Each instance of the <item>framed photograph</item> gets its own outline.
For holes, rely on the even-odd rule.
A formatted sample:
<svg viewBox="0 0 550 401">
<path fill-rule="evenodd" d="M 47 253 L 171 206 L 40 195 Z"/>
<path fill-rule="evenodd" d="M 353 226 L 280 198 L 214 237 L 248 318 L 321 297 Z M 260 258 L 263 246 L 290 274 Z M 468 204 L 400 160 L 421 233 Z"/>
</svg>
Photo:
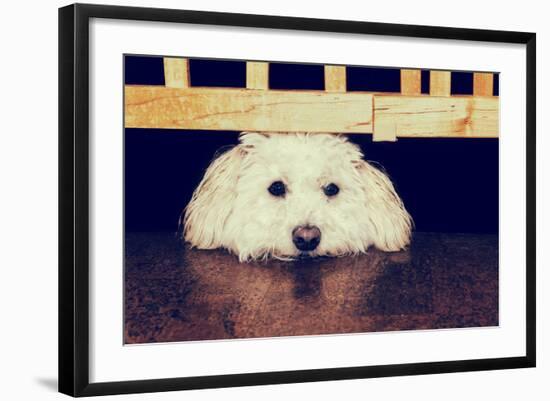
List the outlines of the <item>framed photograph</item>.
<svg viewBox="0 0 550 401">
<path fill-rule="evenodd" d="M 74 396 L 84 396 L 531 367 L 535 366 L 535 34 L 531 33 L 223 13 L 77 4 L 59 9 L 59 391 Z"/>
</svg>

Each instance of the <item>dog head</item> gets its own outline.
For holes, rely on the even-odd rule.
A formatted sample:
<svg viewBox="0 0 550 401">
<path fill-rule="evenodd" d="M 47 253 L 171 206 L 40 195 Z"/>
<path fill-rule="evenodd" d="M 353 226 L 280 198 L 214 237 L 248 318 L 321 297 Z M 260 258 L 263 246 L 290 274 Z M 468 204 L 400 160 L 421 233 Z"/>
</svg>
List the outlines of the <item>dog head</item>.
<svg viewBox="0 0 550 401">
<path fill-rule="evenodd" d="M 185 211 L 184 220 L 184 239 L 199 249 L 225 248 L 234 253 L 243 261 L 270 258 L 290 259 L 301 256 L 336 256 L 363 253 L 372 245 L 383 251 L 399 251 L 410 243 L 412 221 L 390 180 L 384 173 L 365 161 L 359 148 L 340 135 L 313 133 L 309 134 L 243 133 L 240 138 L 240 144 L 215 159 L 208 168 Z"/>
</svg>

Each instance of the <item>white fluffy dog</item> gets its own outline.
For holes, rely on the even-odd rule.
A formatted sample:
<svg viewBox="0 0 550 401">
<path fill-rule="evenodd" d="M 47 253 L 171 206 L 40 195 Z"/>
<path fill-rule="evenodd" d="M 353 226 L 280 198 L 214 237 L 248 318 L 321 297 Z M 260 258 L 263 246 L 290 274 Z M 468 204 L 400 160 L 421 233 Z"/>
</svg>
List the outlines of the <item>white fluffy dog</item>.
<svg viewBox="0 0 550 401">
<path fill-rule="evenodd" d="M 240 261 L 274 258 L 290 260 L 302 256 L 336 256 L 363 253 L 372 245 L 384 251 L 399 251 L 410 243 L 412 220 L 388 177 L 363 159 L 360 149 L 341 135 L 314 133 L 241 133 L 240 144 L 215 159 L 207 170 L 185 211 L 184 220 L 184 238 L 194 247 L 201 249 L 224 248 L 237 255 Z"/>
</svg>

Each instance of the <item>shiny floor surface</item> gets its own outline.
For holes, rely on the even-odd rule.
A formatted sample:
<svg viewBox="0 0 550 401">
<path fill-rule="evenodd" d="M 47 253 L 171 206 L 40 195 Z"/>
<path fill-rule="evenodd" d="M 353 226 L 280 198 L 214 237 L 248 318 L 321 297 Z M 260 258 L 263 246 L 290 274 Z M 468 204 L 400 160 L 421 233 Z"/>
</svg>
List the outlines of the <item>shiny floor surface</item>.
<svg viewBox="0 0 550 401">
<path fill-rule="evenodd" d="M 126 344 L 181 341 L 388 331 L 493 326 L 498 326 L 498 236 L 481 235 L 416 233 L 409 251 L 397 253 L 385 253 L 373 250 L 366 255 L 292 262 L 239 263 L 236 257 L 222 251 L 188 250 L 172 233 L 126 233 L 125 289 L 125 326 L 124 339 Z"/>
</svg>

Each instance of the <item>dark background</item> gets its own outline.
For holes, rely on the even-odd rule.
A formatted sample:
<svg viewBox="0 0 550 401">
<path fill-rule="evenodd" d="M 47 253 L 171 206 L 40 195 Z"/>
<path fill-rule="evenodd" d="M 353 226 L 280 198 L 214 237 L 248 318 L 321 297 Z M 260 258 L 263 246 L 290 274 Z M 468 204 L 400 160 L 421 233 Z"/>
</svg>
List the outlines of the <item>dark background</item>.
<svg viewBox="0 0 550 401">
<path fill-rule="evenodd" d="M 397 142 L 372 142 L 372 135 L 348 135 L 352 141 L 361 147 L 367 159 L 381 164 L 389 174 L 413 219 L 416 231 L 480 233 L 498 234 L 498 168 L 499 146 L 498 139 L 424 138 L 399 138 Z M 234 131 L 203 131 L 156 129 L 125 129 L 125 226 L 127 231 L 177 231 L 179 216 L 216 152 L 222 147 L 236 144 L 239 133 Z M 190 63 L 191 86 L 246 87 L 246 62 L 192 59 Z M 271 63 L 269 77 L 271 89 L 324 89 L 323 65 Z M 400 92 L 400 69 L 361 67 L 347 67 L 347 91 Z M 125 56 L 125 84 L 164 85 L 163 61 L 161 57 Z M 472 94 L 473 74 L 466 72 L 452 72 L 451 94 Z M 422 71 L 422 93 L 429 93 L 429 71 Z M 498 96 L 498 75 L 494 74 L 494 94 Z"/>
</svg>

